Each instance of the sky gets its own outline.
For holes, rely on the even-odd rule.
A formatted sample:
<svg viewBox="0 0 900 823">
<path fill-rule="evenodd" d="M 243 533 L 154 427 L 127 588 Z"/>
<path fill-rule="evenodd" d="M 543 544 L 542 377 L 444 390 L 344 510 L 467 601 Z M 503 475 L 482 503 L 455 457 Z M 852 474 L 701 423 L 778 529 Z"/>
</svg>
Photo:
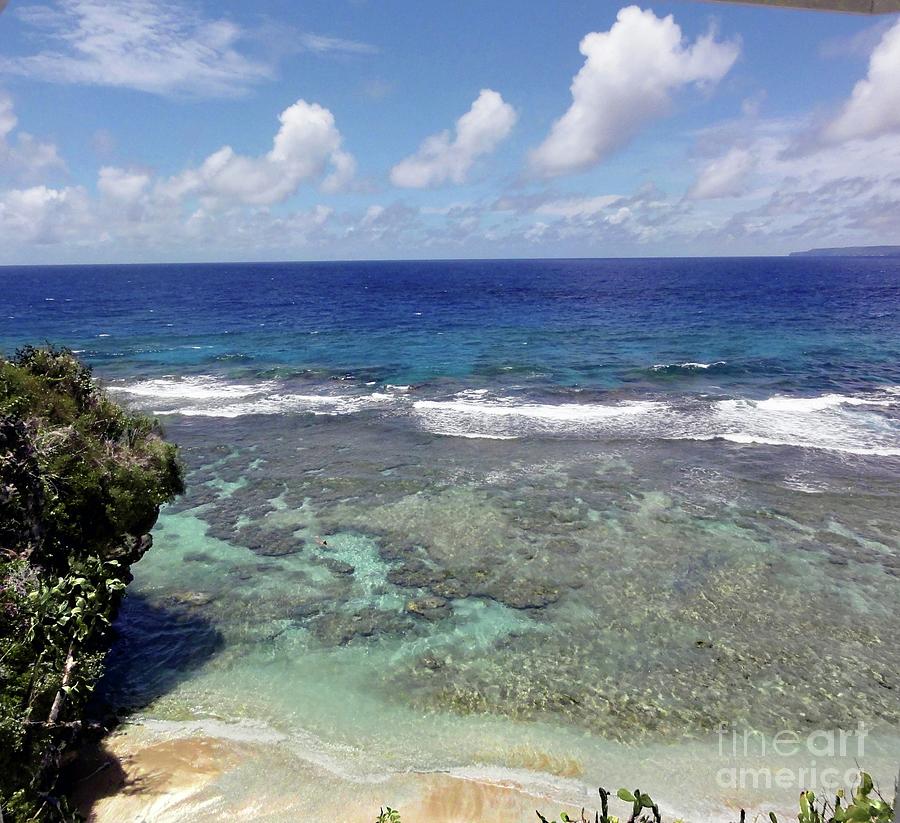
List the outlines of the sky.
<svg viewBox="0 0 900 823">
<path fill-rule="evenodd" d="M 450 4 L 418 0 L 203 2 L 196 0 L 11 0 L 0 15 L 0 264 L 341 259 L 776 255 L 811 247 L 900 243 L 900 15 L 863 16 L 679 0 L 628 5 L 602 0 L 459 0 Z"/>
</svg>

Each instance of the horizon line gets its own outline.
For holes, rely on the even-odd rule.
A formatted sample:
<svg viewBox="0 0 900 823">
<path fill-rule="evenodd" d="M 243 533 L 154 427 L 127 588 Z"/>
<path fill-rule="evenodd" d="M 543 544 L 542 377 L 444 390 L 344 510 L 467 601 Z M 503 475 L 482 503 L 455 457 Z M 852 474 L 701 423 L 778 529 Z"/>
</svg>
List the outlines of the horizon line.
<svg viewBox="0 0 900 823">
<path fill-rule="evenodd" d="M 204 266 L 229 265 L 273 265 L 375 263 L 508 262 L 628 260 L 702 260 L 779 259 L 803 255 L 820 249 L 810 249 L 797 252 L 789 252 L 777 254 L 693 255 L 600 256 L 504 257 L 480 257 L 394 258 L 390 257 L 256 260 L 248 259 L 196 261 L 178 260 L 158 261 L 52 263 L 0 263 L 0 269 L 13 268 L 71 268 L 88 266 L 99 267 L 134 266 Z M 849 254 L 843 255 L 833 254 L 821 256 L 884 259 L 881 255 Z M 849 253 L 850 249 L 867 247 L 847 247 Z"/>
</svg>

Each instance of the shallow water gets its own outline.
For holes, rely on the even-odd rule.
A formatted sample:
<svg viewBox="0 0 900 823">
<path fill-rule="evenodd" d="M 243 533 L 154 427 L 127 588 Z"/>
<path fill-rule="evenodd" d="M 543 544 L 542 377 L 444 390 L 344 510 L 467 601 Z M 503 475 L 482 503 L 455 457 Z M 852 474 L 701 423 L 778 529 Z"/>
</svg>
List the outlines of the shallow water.
<svg viewBox="0 0 900 823">
<path fill-rule="evenodd" d="M 740 805 L 783 808 L 831 767 L 843 775 L 857 760 L 889 786 L 900 754 L 900 543 L 900 267 L 887 261 L 582 261 L 255 267 L 130 267 L 2 273 L 21 278 L 3 344 L 50 338 L 84 350 L 119 399 L 160 415 L 188 465 L 188 494 L 159 518 L 154 548 L 135 568 L 103 690 L 112 706 L 136 709 L 133 741 L 206 737 L 226 742 L 233 756 L 182 819 L 208 819 L 253 808 L 254 819 L 285 820 L 370 800 L 418 802 L 396 776 L 423 771 L 512 783 L 544 800 L 544 810 L 593 802 L 596 786 L 641 785 L 668 810 L 695 820 L 729 819 Z M 808 735 L 861 724 L 867 736 L 840 753 Z M 773 734 L 797 731 L 798 751 L 772 750 Z M 766 773 L 788 769 L 784 786 L 766 786 Z M 89 307 L 80 290 L 87 281 L 101 297 Z"/>
</svg>

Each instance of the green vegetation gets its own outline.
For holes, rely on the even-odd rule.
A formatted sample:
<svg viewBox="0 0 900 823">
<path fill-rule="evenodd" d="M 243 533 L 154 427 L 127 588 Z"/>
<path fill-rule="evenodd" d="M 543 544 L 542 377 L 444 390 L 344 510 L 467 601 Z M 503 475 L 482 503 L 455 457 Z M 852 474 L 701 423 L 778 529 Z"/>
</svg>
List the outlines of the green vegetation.
<svg viewBox="0 0 900 823">
<path fill-rule="evenodd" d="M 877 791 L 870 776 L 861 771 L 859 785 L 849 794 L 839 789 L 832 803 L 826 798 L 819 798 L 811 791 L 801 792 L 799 799 L 799 812 L 797 816 L 798 823 L 894 823 L 893 807 Z M 582 808 L 580 818 L 574 819 L 564 812 L 559 815 L 559 823 L 638 823 L 663 823 L 663 819 L 656 804 L 649 795 L 638 789 L 631 790 L 620 788 L 615 796 L 632 807 L 627 818 L 609 814 L 609 792 L 600 786 L 599 791 L 601 808 L 591 819 Z M 380 812 L 374 823 L 401 823 L 400 812 L 388 807 Z M 537 811 L 540 823 L 558 823 L 549 819 Z M 767 817 L 768 823 L 779 823 L 777 816 L 770 812 Z M 740 823 L 746 823 L 746 813 L 740 811 Z M 672 823 L 682 823 L 677 819 Z"/>
<path fill-rule="evenodd" d="M 98 387 L 89 370 L 67 350 L 27 347 L 8 360 L 0 358 L 0 818 L 4 820 L 50 820 L 70 817 L 65 801 L 55 795 L 55 781 L 61 754 L 81 730 L 83 708 L 100 674 L 108 642 L 108 629 L 130 577 L 129 567 L 151 546 L 149 535 L 161 505 L 183 491 L 182 473 L 174 446 L 163 441 L 157 422 L 119 407 Z"/>
<path fill-rule="evenodd" d="M 8 361 L 0 357 L 0 822 L 65 820 L 75 817 L 55 788 L 60 756 L 82 730 L 84 706 L 102 670 L 110 625 L 130 577 L 129 567 L 150 547 L 149 534 L 161 506 L 183 490 L 182 472 L 174 446 L 165 442 L 155 421 L 122 409 L 101 391 L 89 372 L 68 350 L 25 348 Z M 863 772 L 856 790 L 826 800 L 806 791 L 799 796 L 799 823 L 892 823 L 894 809 L 874 788 L 871 778 Z M 579 823 L 663 823 L 659 810 L 650 796 L 637 789 L 619 789 L 617 798 L 630 806 L 627 819 L 609 815 L 610 793 L 600 788 L 600 810 L 587 817 L 583 809 Z M 388 807 L 380 811 L 376 823 L 401 823 L 400 812 Z M 560 823 L 576 823 L 563 812 Z M 538 811 L 540 823 L 551 822 Z"/>
<path fill-rule="evenodd" d="M 894 823 L 893 807 L 875 790 L 871 776 L 861 771 L 859 785 L 850 794 L 840 789 L 831 803 L 826 797 L 817 798 L 812 791 L 801 792 L 799 799 L 799 812 L 797 816 L 798 823 Z M 657 805 L 650 796 L 638 789 L 632 791 L 622 788 L 617 791 L 617 798 L 631 805 L 629 816 L 624 819 L 608 813 L 609 792 L 600 787 L 601 810 L 594 813 L 593 823 L 662 823 L 662 818 Z M 559 817 L 560 823 L 592 823 L 582 808 L 581 817 L 577 821 L 564 812 Z M 557 823 L 543 816 L 540 812 L 535 812 L 541 823 Z M 777 816 L 771 812 L 767 815 L 770 823 L 779 823 Z M 746 818 L 745 811 L 740 812 L 740 823 L 745 823 Z M 381 818 L 375 823 L 381 823 Z"/>
</svg>

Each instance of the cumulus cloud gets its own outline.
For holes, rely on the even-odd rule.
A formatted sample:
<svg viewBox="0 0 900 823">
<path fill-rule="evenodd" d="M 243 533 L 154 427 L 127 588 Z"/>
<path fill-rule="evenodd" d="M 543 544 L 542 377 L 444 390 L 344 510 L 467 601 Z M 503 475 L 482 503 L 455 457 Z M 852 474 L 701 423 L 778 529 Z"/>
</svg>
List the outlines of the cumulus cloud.
<svg viewBox="0 0 900 823">
<path fill-rule="evenodd" d="M 425 188 L 450 182 L 459 184 L 464 182 L 472 166 L 479 157 L 492 153 L 509 134 L 518 119 L 514 108 L 504 101 L 498 92 L 488 89 L 483 89 L 468 111 L 456 121 L 454 134 L 444 131 L 426 138 L 416 153 L 404 159 L 391 169 L 390 179 L 395 186 L 410 188 Z"/>
<path fill-rule="evenodd" d="M 12 254 L 28 254 L 26 250 L 52 246 L 74 252 L 92 249 L 102 255 L 107 248 L 145 258 L 151 249 L 182 249 L 186 258 L 200 250 L 220 248 L 282 250 L 317 247 L 329 237 L 335 242 L 337 235 L 328 231 L 334 211 L 322 204 L 309 209 L 272 212 L 269 207 L 284 202 L 304 184 L 320 183 L 322 191 L 337 192 L 353 178 L 356 163 L 352 155 L 342 148 L 342 137 L 329 110 L 317 104 L 299 100 L 279 114 L 279 126 L 269 151 L 259 156 L 244 156 L 226 145 L 206 158 L 203 162 L 172 177 L 158 177 L 148 168 L 103 165 L 97 173 L 95 194 L 80 186 L 33 185 L 0 190 L 0 257 L 9 262 Z M 17 118 L 8 97 L 0 96 L 0 151 L 0 173 L 10 140 L 17 136 Z M 29 144 L 20 138 L 12 147 L 17 152 Z"/>
<path fill-rule="evenodd" d="M 708 164 L 689 193 L 694 210 L 697 241 L 727 252 L 729 244 L 740 253 L 763 248 L 775 252 L 822 245 L 859 245 L 891 242 L 892 235 L 887 226 L 900 211 L 900 135 L 885 134 L 873 139 L 813 145 L 800 154 L 796 150 L 796 134 L 813 131 L 814 113 L 802 119 L 760 121 L 754 124 L 744 123 L 738 147 Z M 731 191 L 735 197 L 725 205 L 713 197 Z M 742 174 L 753 177 L 753 187 L 748 187 Z"/>
<path fill-rule="evenodd" d="M 766 248 L 775 251 L 822 245 L 856 245 L 892 242 L 900 223 L 900 108 L 900 22 L 880 30 L 880 40 L 872 47 L 866 76 L 860 80 L 836 117 L 823 127 L 814 111 L 784 119 L 741 119 L 700 132 L 698 148 L 709 157 L 713 146 L 732 144 L 726 152 L 707 161 L 687 195 L 694 205 L 694 224 L 697 240 L 722 249 L 723 242 L 739 249 Z M 734 198 L 727 204 L 708 202 L 726 197 Z"/>
<path fill-rule="evenodd" d="M 741 147 L 734 147 L 720 157 L 711 160 L 701 170 L 695 182 L 688 193 L 689 198 L 698 200 L 731 197 L 742 193 L 747 179 L 755 164 L 755 158 L 751 152 Z"/>
<path fill-rule="evenodd" d="M 532 170 L 540 176 L 549 177 L 581 171 L 592 167 L 623 146 L 648 122 L 665 114 L 671 104 L 672 94 L 680 88 L 694 84 L 715 84 L 729 71 L 740 53 L 738 43 L 717 41 L 711 32 L 688 45 L 672 16 L 658 18 L 652 11 L 630 6 L 620 10 L 615 23 L 608 32 L 591 32 L 583 38 L 579 47 L 586 60 L 571 84 L 572 102 L 566 113 L 554 123 L 549 135 L 530 157 Z"/>
<path fill-rule="evenodd" d="M 13 100 L 6 94 L 0 91 L 0 174 L 21 181 L 33 181 L 49 170 L 65 167 L 55 144 L 41 141 L 28 133 L 17 129 L 18 119 L 15 114 Z"/>
<path fill-rule="evenodd" d="M 114 167 L 102 167 L 99 172 L 97 186 L 99 192 L 105 197 L 115 202 L 132 203 L 143 194 L 150 182 L 150 176 L 148 172 L 126 170 Z"/>
<path fill-rule="evenodd" d="M 41 185 L 23 189 L 13 189 L 0 194 L 0 237 L 5 237 L 7 243 L 42 245 L 68 242 L 77 244 L 81 242 L 83 229 L 90 224 L 90 209 L 88 195 L 81 187 L 69 187 L 57 189 Z"/>
<path fill-rule="evenodd" d="M 836 118 L 827 125 L 824 132 L 825 139 L 831 142 L 841 142 L 858 138 L 871 138 L 886 134 L 900 132 L 900 20 L 885 32 L 878 44 L 871 53 L 867 76 L 856 84 L 850 97 Z"/>
<path fill-rule="evenodd" d="M 160 184 L 158 190 L 160 195 L 178 200 L 189 197 L 201 198 L 207 208 L 237 203 L 249 205 L 269 205 L 283 201 L 295 193 L 301 184 L 322 177 L 330 165 L 332 172 L 323 182 L 324 189 L 334 192 L 346 184 L 354 174 L 355 164 L 353 157 L 341 148 L 342 138 L 330 111 L 316 103 L 309 103 L 301 99 L 279 114 L 280 127 L 274 138 L 272 149 L 260 157 L 249 157 L 238 154 L 229 146 L 224 146 L 209 156 L 199 167 L 188 170 Z"/>
</svg>

